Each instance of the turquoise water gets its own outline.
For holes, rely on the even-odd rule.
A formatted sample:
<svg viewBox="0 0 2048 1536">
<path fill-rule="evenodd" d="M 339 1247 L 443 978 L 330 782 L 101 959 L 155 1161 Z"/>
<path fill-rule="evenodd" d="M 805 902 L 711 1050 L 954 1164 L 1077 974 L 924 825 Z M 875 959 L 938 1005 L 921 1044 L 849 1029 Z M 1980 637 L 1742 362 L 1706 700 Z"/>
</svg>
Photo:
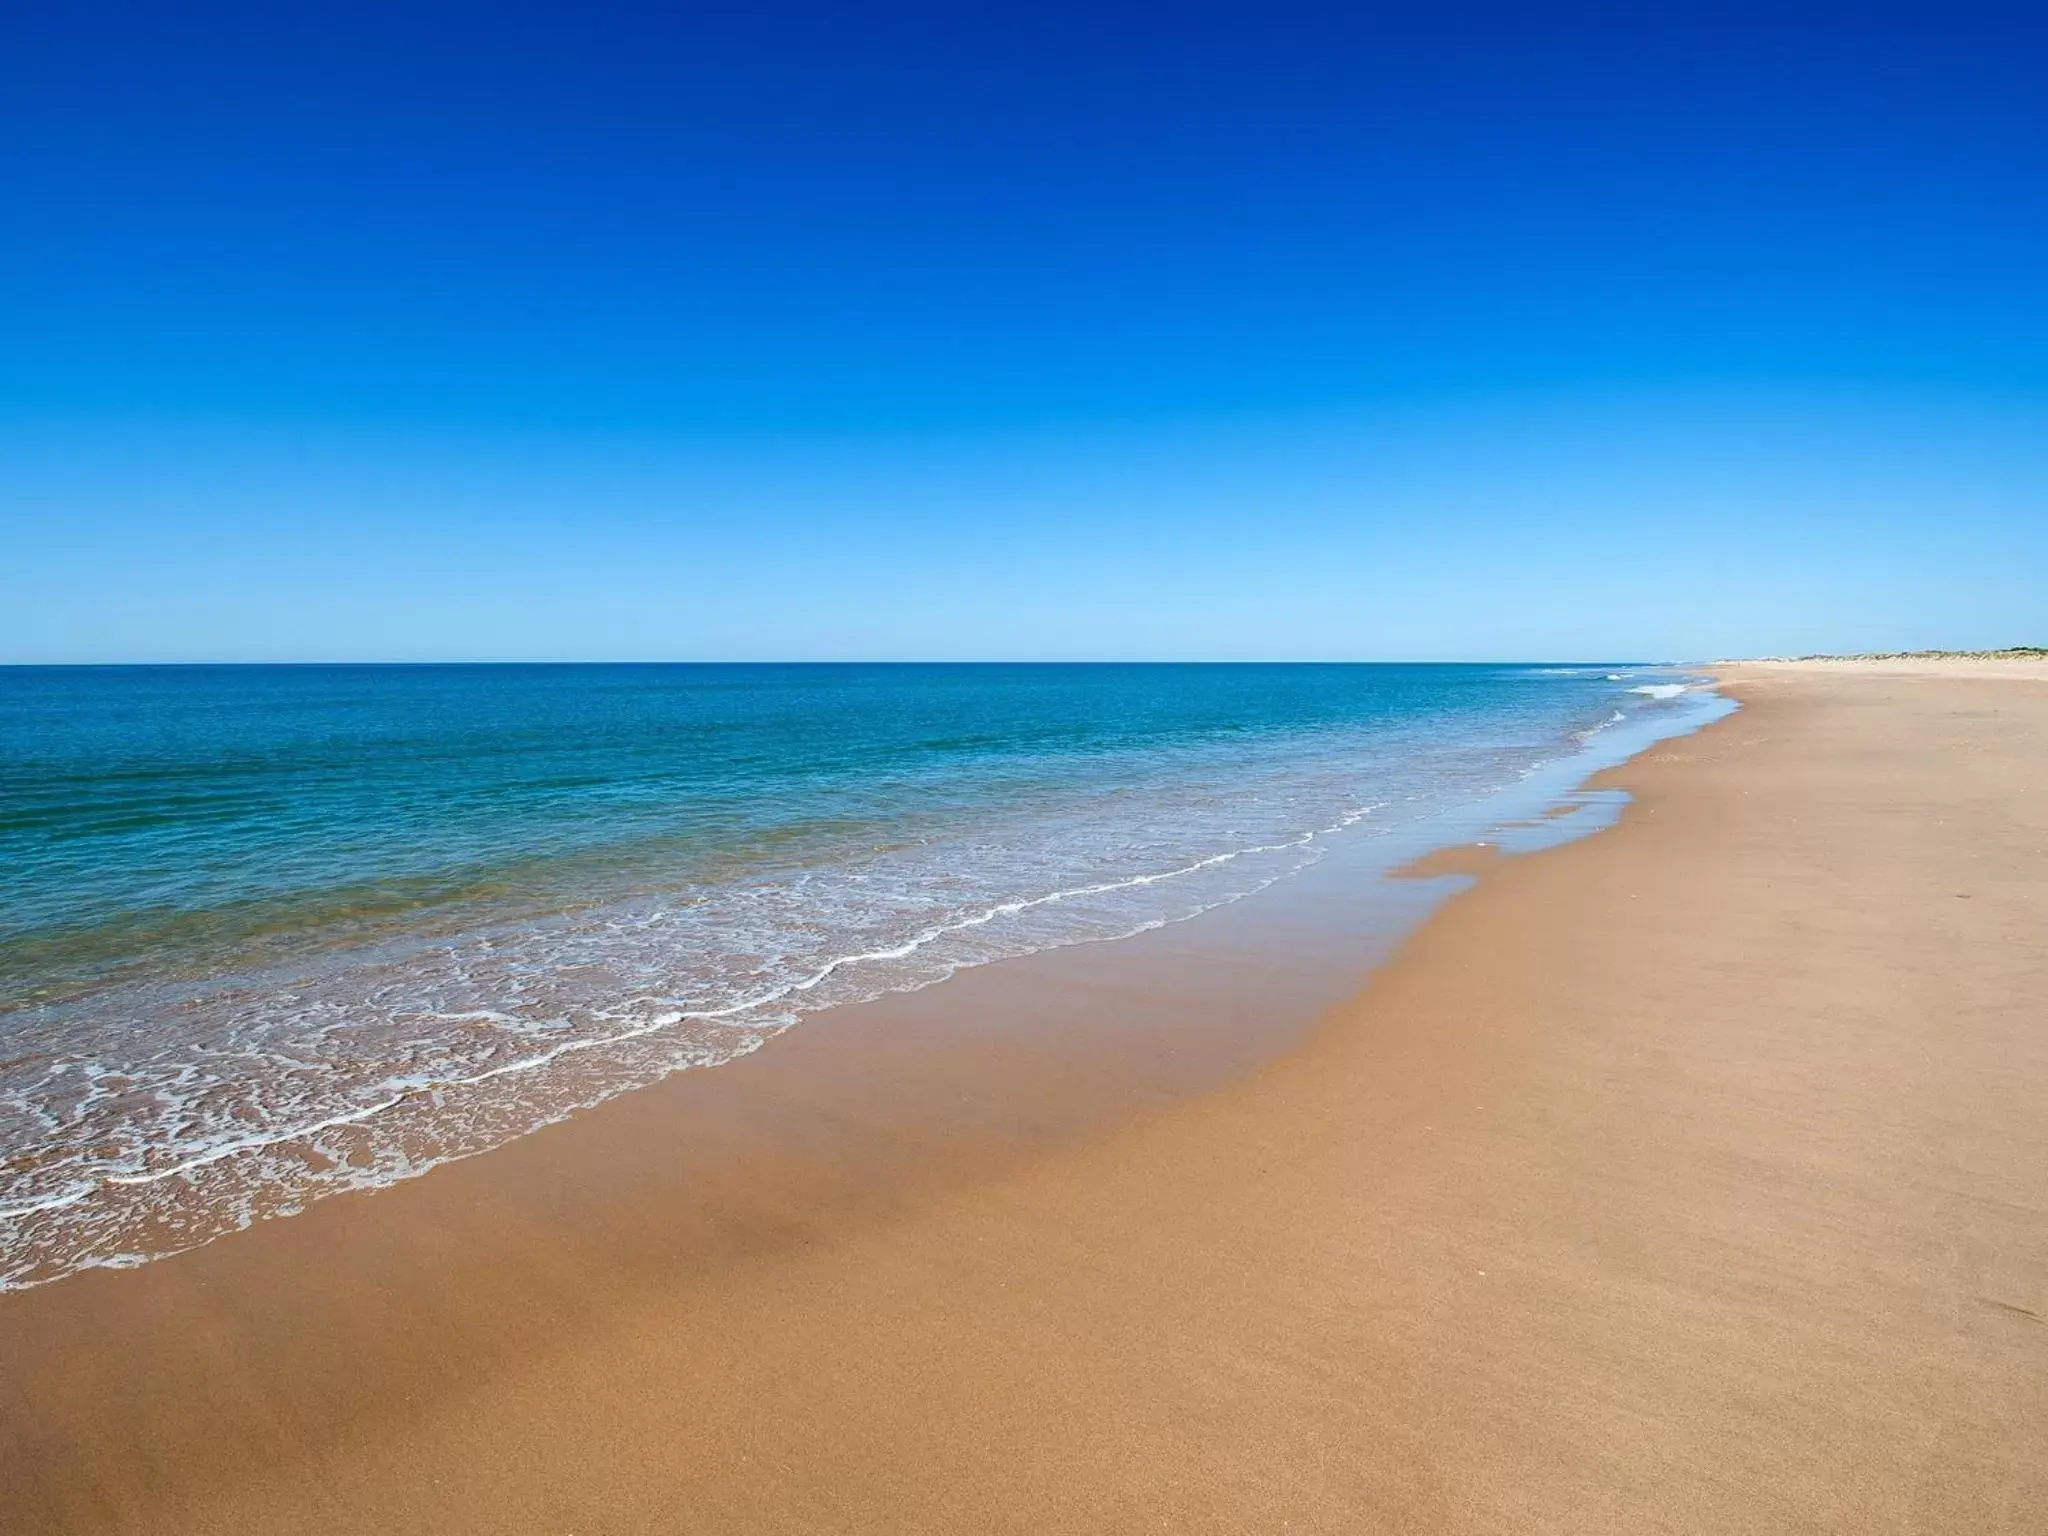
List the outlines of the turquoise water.
<svg viewBox="0 0 2048 1536">
<path fill-rule="evenodd" d="M 1664 680 L 1617 667 L 1277 666 L 673 666 L 0 669 L 0 1285 L 35 1283 L 92 1264 L 141 1262 L 340 1189 L 377 1186 L 493 1145 L 668 1072 L 726 1061 L 818 1009 L 930 983 L 964 966 L 1172 923 L 1285 878 L 1341 838 L 1382 836 L 1495 794 L 1619 722 L 1685 707 Z"/>
</svg>

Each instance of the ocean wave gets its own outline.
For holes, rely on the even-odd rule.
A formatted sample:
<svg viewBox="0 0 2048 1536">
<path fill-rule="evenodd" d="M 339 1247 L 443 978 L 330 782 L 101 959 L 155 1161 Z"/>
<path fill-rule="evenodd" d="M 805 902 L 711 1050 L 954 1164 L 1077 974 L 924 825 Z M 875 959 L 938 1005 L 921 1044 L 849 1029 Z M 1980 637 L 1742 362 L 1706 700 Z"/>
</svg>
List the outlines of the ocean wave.
<svg viewBox="0 0 2048 1536">
<path fill-rule="evenodd" d="M 494 932 L 387 956 L 338 962 L 316 975 L 241 977 L 233 986 L 119 995 L 60 1020 L 104 1049 L 108 1015 L 178 1016 L 181 1042 L 150 1060 L 109 1061 L 50 1049 L 45 1073 L 11 1083 L 6 1117 L 36 1154 L 12 1159 L 9 1197 L 0 1206 L 0 1290 L 39 1284 L 85 1268 L 126 1265 L 188 1249 L 330 1193 L 383 1186 L 490 1148 L 672 1073 L 734 1061 L 808 1013 L 929 985 L 964 968 L 1047 948 L 1130 936 L 1235 901 L 1295 871 L 1322 841 L 1383 807 L 1368 801 L 1292 835 L 1241 844 L 1114 878 L 1082 881 L 955 910 L 911 928 L 901 923 L 904 890 L 940 883 L 931 861 L 886 883 L 875 863 L 821 874 L 782 894 L 768 928 L 737 937 L 729 902 L 724 943 L 710 965 L 700 904 L 641 905 L 520 932 Z M 836 877 L 842 906 L 864 895 L 871 942 L 806 959 L 787 940 L 799 909 L 822 939 L 835 931 L 819 881 Z M 716 972 L 765 977 L 765 984 L 700 1001 L 678 995 L 686 989 L 714 990 Z M 849 909 L 835 930 L 853 937 L 864 924 Z"/>
</svg>

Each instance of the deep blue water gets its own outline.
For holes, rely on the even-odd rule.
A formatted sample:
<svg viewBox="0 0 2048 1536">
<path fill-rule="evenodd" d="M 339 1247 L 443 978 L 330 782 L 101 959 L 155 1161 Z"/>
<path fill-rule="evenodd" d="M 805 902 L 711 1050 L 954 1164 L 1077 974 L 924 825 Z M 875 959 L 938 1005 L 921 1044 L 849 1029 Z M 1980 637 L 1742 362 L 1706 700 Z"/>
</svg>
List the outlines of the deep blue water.
<svg viewBox="0 0 2048 1536">
<path fill-rule="evenodd" d="M 932 981 L 962 966 L 1175 921 L 1284 877 L 1339 836 L 1372 836 L 1491 794 L 1625 715 L 1674 707 L 1625 666 L 618 666 L 0 669 L 0 1211 L 0 1285 L 179 1246 L 334 1189 L 390 1181 L 682 1067 L 717 1064 L 813 1009 Z"/>
</svg>

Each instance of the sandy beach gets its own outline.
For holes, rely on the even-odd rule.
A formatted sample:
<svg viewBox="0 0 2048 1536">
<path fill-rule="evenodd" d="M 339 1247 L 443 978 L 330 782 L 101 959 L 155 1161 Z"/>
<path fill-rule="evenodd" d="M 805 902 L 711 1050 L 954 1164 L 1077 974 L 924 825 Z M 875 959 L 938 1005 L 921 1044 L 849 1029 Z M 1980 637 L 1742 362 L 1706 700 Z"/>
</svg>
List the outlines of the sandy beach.
<svg viewBox="0 0 2048 1536">
<path fill-rule="evenodd" d="M 1744 711 L 1606 776 L 1635 797 L 1618 827 L 1538 855 L 1493 858 L 1353 997 L 1331 1009 L 1262 973 L 1178 992 L 1172 963 L 1130 973 L 1093 957 L 1029 1000 L 1041 1030 L 977 1028 L 979 1001 L 1018 984 L 996 966 L 897 1001 L 844 1030 L 806 1024 L 740 1064 L 680 1077 L 411 1184 L 332 1200 L 169 1261 L 0 1297 L 0 1530 L 164 1532 L 2040 1532 L 2048 1510 L 2048 683 L 2025 670 L 1774 665 L 1723 671 Z"/>
</svg>

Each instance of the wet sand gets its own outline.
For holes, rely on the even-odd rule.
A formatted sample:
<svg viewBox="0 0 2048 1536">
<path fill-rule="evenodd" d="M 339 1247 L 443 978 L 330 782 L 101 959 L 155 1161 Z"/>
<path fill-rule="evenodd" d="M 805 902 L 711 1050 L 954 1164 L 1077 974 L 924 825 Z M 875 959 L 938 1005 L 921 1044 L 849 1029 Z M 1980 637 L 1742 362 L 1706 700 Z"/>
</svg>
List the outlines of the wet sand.
<svg viewBox="0 0 2048 1536">
<path fill-rule="evenodd" d="M 1471 861 L 1479 877 L 1303 1040 L 1288 1021 L 1320 1002 L 1285 955 L 1220 974 L 1165 942 L 1146 964 L 1076 956 L 1054 985 L 996 966 L 844 1022 L 806 1025 L 742 1065 L 684 1077 L 396 1190 L 337 1200 L 168 1262 L 0 1298 L 0 1529 L 266 1532 L 2041 1531 L 2048 1519 L 2048 685 L 2022 679 L 1769 667 L 1729 673 L 1745 712 L 1608 776 L 1637 796 L 1618 828 L 1543 854 Z M 1038 1028 L 982 1027 L 1024 1008 Z"/>
</svg>

